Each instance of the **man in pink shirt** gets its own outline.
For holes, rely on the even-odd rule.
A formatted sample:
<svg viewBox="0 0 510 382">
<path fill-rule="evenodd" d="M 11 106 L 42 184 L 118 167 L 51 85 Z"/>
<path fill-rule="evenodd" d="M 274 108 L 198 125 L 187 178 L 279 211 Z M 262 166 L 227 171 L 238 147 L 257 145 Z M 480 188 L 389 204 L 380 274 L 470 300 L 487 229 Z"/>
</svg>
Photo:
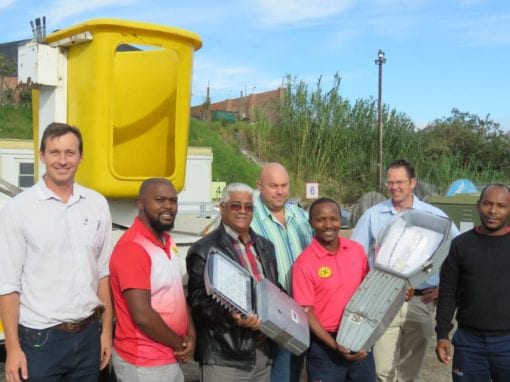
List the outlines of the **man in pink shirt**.
<svg viewBox="0 0 510 382">
<path fill-rule="evenodd" d="M 336 337 L 345 307 L 369 270 L 367 258 L 361 245 L 348 239 L 338 237 L 341 221 L 340 207 L 333 199 L 319 198 L 311 205 L 309 211 L 309 220 L 314 232 L 312 243 L 304 250 L 293 265 L 293 295 L 295 300 L 304 307 L 309 322 L 311 333 L 311 341 L 307 356 L 306 368 L 309 381 L 347 381 L 351 380 L 371 382 L 375 381 L 375 370 L 372 352 L 363 351 L 354 353 L 336 343 Z"/>
<path fill-rule="evenodd" d="M 171 182 L 163 178 L 152 178 L 145 181 L 140 188 L 137 206 L 139 213 L 129 230 L 125 232 L 116 245 L 110 261 L 111 285 L 117 318 L 114 342 L 113 367 L 118 379 L 124 382 L 152 382 L 163 380 L 167 381 L 184 382 L 184 377 L 178 362 L 187 363 L 192 361 L 196 335 L 184 294 L 180 261 L 176 245 L 170 235 L 166 231 L 172 230 L 177 210 L 177 193 Z"/>
</svg>

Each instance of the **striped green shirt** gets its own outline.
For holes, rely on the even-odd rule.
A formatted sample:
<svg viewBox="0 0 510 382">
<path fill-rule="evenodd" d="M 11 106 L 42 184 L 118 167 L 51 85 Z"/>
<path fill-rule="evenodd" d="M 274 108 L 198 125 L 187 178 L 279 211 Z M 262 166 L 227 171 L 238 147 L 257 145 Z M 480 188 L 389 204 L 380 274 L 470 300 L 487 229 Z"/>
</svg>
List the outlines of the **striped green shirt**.
<svg viewBox="0 0 510 382">
<path fill-rule="evenodd" d="M 290 292 L 291 277 L 290 270 L 295 260 L 310 243 L 312 239 L 312 231 L 308 221 L 307 213 L 301 208 L 289 203 L 285 204 L 285 217 L 286 223 L 284 227 L 278 220 L 274 218 L 270 211 L 265 205 L 258 194 L 254 199 L 254 212 L 251 227 L 256 233 L 272 241 L 275 246 L 277 260 L 278 280 L 285 289 Z"/>
</svg>

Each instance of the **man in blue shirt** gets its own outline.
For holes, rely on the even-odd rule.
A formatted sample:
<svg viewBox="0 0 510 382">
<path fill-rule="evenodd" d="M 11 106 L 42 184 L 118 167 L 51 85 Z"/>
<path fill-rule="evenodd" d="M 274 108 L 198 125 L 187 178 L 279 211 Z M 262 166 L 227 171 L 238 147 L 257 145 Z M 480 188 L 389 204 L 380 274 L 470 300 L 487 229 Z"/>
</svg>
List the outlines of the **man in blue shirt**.
<svg viewBox="0 0 510 382">
<path fill-rule="evenodd" d="M 435 303 L 438 297 L 439 276 L 435 273 L 424 283 L 414 290 L 414 294 L 402 307 L 381 338 L 375 344 L 373 349 L 376 367 L 377 381 L 412 381 L 419 380 L 421 368 L 429 341 L 433 339 L 434 329 Z M 412 208 L 429 212 L 441 216 L 446 216 L 444 212 L 437 208 L 418 199 L 413 193 L 417 181 L 413 165 L 409 161 L 401 159 L 391 162 L 387 169 L 386 182 L 387 190 L 391 198 L 372 207 L 364 213 L 358 222 L 350 238 L 360 243 L 364 248 L 369 257 L 369 263 L 372 268 L 374 263 L 375 247 L 376 240 L 385 225 L 397 214 L 405 209 Z M 457 228 L 452 223 L 452 233 L 454 237 L 458 234 Z"/>
</svg>

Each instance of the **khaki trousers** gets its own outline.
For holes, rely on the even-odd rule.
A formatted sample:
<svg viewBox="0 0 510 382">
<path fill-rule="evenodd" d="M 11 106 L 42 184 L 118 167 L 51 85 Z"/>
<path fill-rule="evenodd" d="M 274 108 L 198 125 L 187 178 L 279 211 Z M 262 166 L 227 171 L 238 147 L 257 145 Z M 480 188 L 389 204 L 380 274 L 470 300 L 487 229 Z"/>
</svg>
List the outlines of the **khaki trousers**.
<svg viewBox="0 0 510 382">
<path fill-rule="evenodd" d="M 381 338 L 377 342 L 373 348 L 376 370 L 377 382 L 415 382 L 420 381 L 420 374 L 427 347 L 434 335 L 435 315 L 435 307 L 433 303 L 426 304 L 421 301 L 422 296 L 414 296 L 404 304 Z"/>
</svg>

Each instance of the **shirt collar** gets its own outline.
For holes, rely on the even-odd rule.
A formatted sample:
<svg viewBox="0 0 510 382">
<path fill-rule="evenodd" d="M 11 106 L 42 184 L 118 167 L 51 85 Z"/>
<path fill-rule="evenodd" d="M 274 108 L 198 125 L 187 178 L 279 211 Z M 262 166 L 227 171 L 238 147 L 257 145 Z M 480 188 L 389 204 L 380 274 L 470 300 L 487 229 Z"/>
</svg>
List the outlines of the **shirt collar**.
<svg viewBox="0 0 510 382">
<path fill-rule="evenodd" d="M 44 180 L 44 177 L 41 177 L 34 187 L 36 187 L 37 197 L 39 201 L 54 199 L 59 201 L 63 200 L 51 190 L 47 186 Z M 86 189 L 77 183 L 73 183 L 73 191 L 70 199 L 67 204 L 72 204 L 76 202 L 81 198 L 86 198 Z"/>
<path fill-rule="evenodd" d="M 381 203 L 382 209 L 381 207 L 381 212 L 395 214 L 393 215 L 398 214 L 398 212 L 393 205 L 392 201 L 391 199 L 387 199 Z M 416 209 L 421 202 L 417 196 L 413 194 L 413 201 L 412 208 Z"/>
<path fill-rule="evenodd" d="M 168 254 L 171 244 L 171 237 L 168 232 L 163 232 L 164 244 L 158 239 L 139 217 L 136 217 L 134 221 L 133 225 L 138 232 L 152 243 L 157 246 L 164 249 Z"/>
<path fill-rule="evenodd" d="M 260 220 L 268 220 L 266 219 L 274 220 L 274 218 L 271 212 L 267 206 L 265 204 L 262 199 L 260 194 L 259 194 L 256 199 L 256 203 L 261 207 L 259 207 L 262 212 L 260 214 Z M 289 219 L 294 217 L 294 212 L 289 206 L 288 202 L 286 202 L 284 206 L 285 214 L 285 218 L 287 222 Z"/>
<path fill-rule="evenodd" d="M 233 239 L 237 242 L 240 242 L 240 236 L 241 234 L 229 226 L 223 223 L 221 223 L 224 228 L 226 233 Z M 250 228 L 249 232 L 250 236 L 250 242 L 254 241 L 256 238 L 255 234 L 254 233 Z"/>
<path fill-rule="evenodd" d="M 339 248 L 337 252 L 335 253 L 330 252 L 323 247 L 317 240 L 314 236 L 310 245 L 313 251 L 316 255 L 319 258 L 323 258 L 329 255 L 330 256 L 336 256 L 338 252 L 341 248 L 341 241 L 339 236 L 338 238 L 338 242 Z"/>
</svg>

